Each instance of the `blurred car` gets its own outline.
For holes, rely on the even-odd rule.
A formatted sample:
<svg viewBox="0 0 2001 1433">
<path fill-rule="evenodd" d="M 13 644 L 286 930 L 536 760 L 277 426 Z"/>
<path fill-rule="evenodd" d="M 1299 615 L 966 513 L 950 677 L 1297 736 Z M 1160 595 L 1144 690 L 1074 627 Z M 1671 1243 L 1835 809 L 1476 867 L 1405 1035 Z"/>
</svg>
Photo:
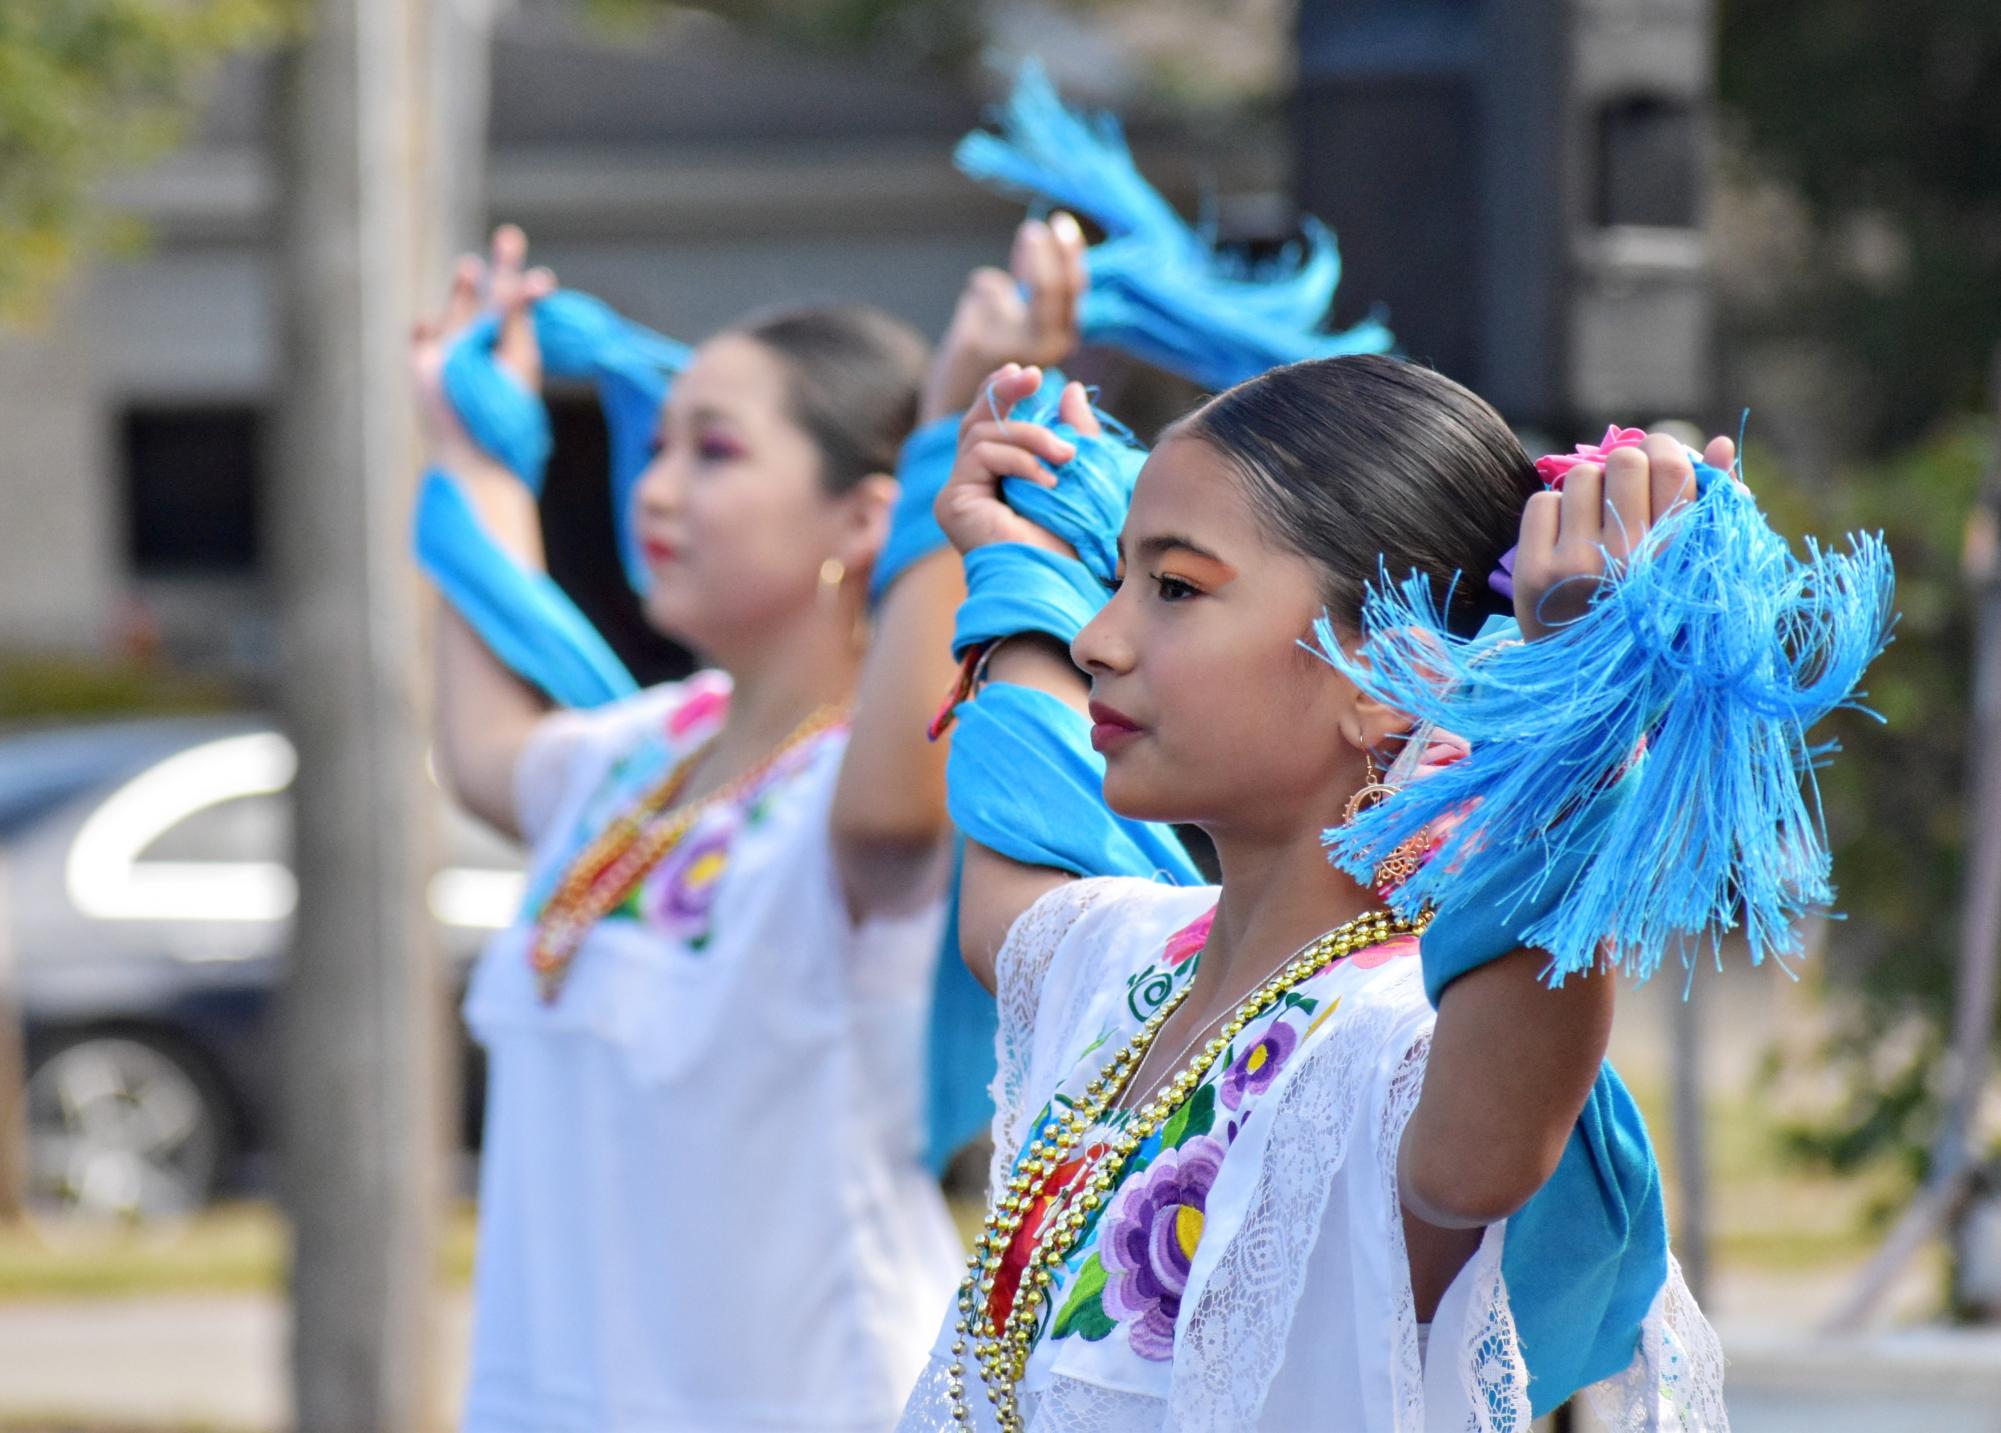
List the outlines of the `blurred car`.
<svg viewBox="0 0 2001 1433">
<path fill-rule="evenodd" d="M 0 739 L 0 862 L 4 862 L 0 955 L 22 1015 L 26 1053 L 31 1203 L 39 1210 L 136 1221 L 188 1213 L 221 1193 L 263 1185 L 280 1115 L 277 1006 L 297 885 L 288 866 L 294 748 L 270 726 L 244 719 L 176 719 L 115 724 Z M 517 852 L 508 842 L 458 812 L 439 792 L 441 867 L 428 894 L 456 994 L 486 934 L 509 921 L 521 886 Z M 476 1143 L 483 1070 L 455 1019 L 462 1054 L 463 1130 L 468 1149 Z"/>
</svg>

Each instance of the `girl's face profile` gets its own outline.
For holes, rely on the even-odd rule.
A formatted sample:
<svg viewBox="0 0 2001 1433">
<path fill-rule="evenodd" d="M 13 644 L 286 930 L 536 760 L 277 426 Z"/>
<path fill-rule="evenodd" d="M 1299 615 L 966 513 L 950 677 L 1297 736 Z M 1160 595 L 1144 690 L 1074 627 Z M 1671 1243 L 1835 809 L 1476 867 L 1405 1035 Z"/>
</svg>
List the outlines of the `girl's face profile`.
<svg viewBox="0 0 2001 1433">
<path fill-rule="evenodd" d="M 1315 564 L 1275 543 L 1262 527 L 1235 468 L 1203 438 L 1172 433 L 1153 451 L 1140 475 L 1121 539 L 1119 578 L 1108 604 L 1074 641 L 1071 655 L 1090 676 L 1094 743 L 1106 756 L 1105 797 L 1114 810 L 1133 818 L 1197 824 L 1214 831 L 1295 828 L 1303 818 L 1332 825 L 1361 755 L 1342 736 L 1342 713 L 1355 702 L 1355 688 L 1300 645 L 1324 607 Z"/>
</svg>

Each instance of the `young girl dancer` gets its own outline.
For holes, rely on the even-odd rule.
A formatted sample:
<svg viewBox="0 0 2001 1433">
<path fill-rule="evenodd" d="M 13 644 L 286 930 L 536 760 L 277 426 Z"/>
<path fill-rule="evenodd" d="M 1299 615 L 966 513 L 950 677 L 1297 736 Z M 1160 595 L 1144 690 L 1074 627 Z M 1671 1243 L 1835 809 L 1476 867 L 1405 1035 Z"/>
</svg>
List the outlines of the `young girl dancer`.
<svg viewBox="0 0 2001 1433">
<path fill-rule="evenodd" d="M 1002 418 L 1043 376 L 1005 368 L 967 420 L 938 518 L 968 561 L 968 680 L 951 774 L 953 814 L 970 838 L 960 908 L 965 957 L 997 990 L 1001 1022 L 992 1205 L 904 1428 L 1513 1430 L 1588 1384 L 1618 1427 L 1723 1428 L 1716 1341 L 1668 1258 L 1651 1153 L 1625 1093 L 1602 1068 L 1615 988 L 1590 945 L 1572 978 L 1545 989 L 1552 957 L 1517 934 L 1534 928 L 1539 892 L 1430 911 L 1394 901 L 1397 882 L 1444 887 L 1514 839 L 1495 827 L 1455 849 L 1445 820 L 1362 880 L 1330 864 L 1322 839 L 1381 796 L 1392 757 L 1411 794 L 1473 766 L 1462 746 L 1394 704 L 1363 651 L 1365 594 L 1381 580 L 1412 573 L 1411 650 L 1465 682 L 1514 661 L 1505 644 L 1459 663 L 1458 641 L 1509 610 L 1533 646 L 1585 625 L 1605 580 L 1659 561 L 1648 534 L 1694 498 L 1697 471 L 1679 445 L 1635 434 L 1549 491 L 1502 421 L 1470 392 L 1413 364 L 1355 356 L 1282 367 L 1222 394 L 1170 429 L 1144 464 L 1118 536 L 1110 601 L 1079 599 L 1107 533 L 1090 531 L 1091 501 L 1054 502 L 1101 437 L 1080 388 L 1066 389 L 1055 428 Z M 1062 761 L 1019 756 L 1003 793 L 973 745 L 1008 738 L 1024 753 L 1087 710 L 1107 803 L 1121 820 L 1194 822 L 1213 838 L 1221 888 L 1068 877 L 998 856 L 1017 814 L 1090 784 Z M 1519 846 L 1575 854 L 1585 819 L 1576 800 Z M 1609 802 L 1643 764 L 1630 740 L 1597 779 Z M 1569 672 L 1578 721 L 1604 674 Z M 1551 744 L 1573 713 L 1557 702 L 1542 717 Z M 1705 463 L 1728 469 L 1732 445 L 1717 439 Z"/>
<path fill-rule="evenodd" d="M 636 485 L 636 532 L 647 568 L 647 617 L 710 664 L 699 676 L 581 712 L 551 713 L 453 610 L 441 611 L 437 686 L 439 766 L 466 806 L 531 845 L 528 899 L 476 968 L 465 1011 L 489 1058 L 472 1378 L 464 1426 L 513 1433 L 591 1430 L 880 1429 L 895 1420 L 960 1252 L 934 1181 L 919 1162 L 919 1053 L 949 869 L 941 753 L 923 740 L 962 578 L 949 548 L 908 560 L 870 615 L 864 600 L 894 500 L 897 448 L 921 414 L 960 407 L 995 356 L 1056 357 L 1072 338 L 1082 244 L 1072 224 L 1028 226 L 1015 263 L 1028 297 L 978 278 L 928 376 L 924 343 L 904 326 L 871 309 L 810 309 L 747 319 L 696 349 L 659 414 L 657 452 Z M 530 571 L 541 561 L 533 492 L 468 438 L 445 395 L 445 344 L 480 311 L 478 264 L 462 263 L 445 318 L 418 331 L 418 372 L 434 462 L 466 496 L 484 533 Z M 487 301 L 500 318 L 496 355 L 532 391 L 540 368 L 531 310 L 554 285 L 526 269 L 519 231 L 499 233 Z"/>
</svg>

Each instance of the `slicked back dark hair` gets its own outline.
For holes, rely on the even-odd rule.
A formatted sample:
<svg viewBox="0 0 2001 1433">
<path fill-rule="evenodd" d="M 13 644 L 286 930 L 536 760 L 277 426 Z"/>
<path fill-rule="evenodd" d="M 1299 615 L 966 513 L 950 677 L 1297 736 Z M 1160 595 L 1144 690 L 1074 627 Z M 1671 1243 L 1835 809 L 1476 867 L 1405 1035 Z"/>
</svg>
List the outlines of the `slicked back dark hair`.
<svg viewBox="0 0 2001 1433">
<path fill-rule="evenodd" d="M 1501 557 L 1516 543 L 1523 507 L 1542 484 L 1528 455 L 1495 410 L 1464 387 L 1420 365 L 1370 354 L 1301 362 L 1269 371 L 1209 400 L 1168 431 L 1207 442 L 1239 470 L 1262 521 L 1276 541 L 1318 564 L 1326 573 L 1323 592 L 1334 620 L 1357 631 L 1365 592 L 1385 568 L 1393 581 L 1418 571 L 1430 579 L 1441 601 L 1452 591 L 1447 615 L 1453 631 L 1472 633 L 1488 614 L 1510 610 L 1486 583 Z"/>
</svg>

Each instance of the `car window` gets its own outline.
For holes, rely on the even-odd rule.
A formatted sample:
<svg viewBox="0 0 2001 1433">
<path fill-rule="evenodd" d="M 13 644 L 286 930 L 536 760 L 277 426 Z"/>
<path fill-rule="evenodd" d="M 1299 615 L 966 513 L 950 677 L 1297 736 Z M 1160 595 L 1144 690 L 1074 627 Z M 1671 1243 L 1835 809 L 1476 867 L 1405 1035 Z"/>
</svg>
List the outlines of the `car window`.
<svg viewBox="0 0 2001 1433">
<path fill-rule="evenodd" d="M 289 797 L 271 792 L 223 799 L 197 808 L 161 833 L 138 853 L 141 861 L 257 862 L 287 859 L 291 840 L 291 803 Z"/>
</svg>

